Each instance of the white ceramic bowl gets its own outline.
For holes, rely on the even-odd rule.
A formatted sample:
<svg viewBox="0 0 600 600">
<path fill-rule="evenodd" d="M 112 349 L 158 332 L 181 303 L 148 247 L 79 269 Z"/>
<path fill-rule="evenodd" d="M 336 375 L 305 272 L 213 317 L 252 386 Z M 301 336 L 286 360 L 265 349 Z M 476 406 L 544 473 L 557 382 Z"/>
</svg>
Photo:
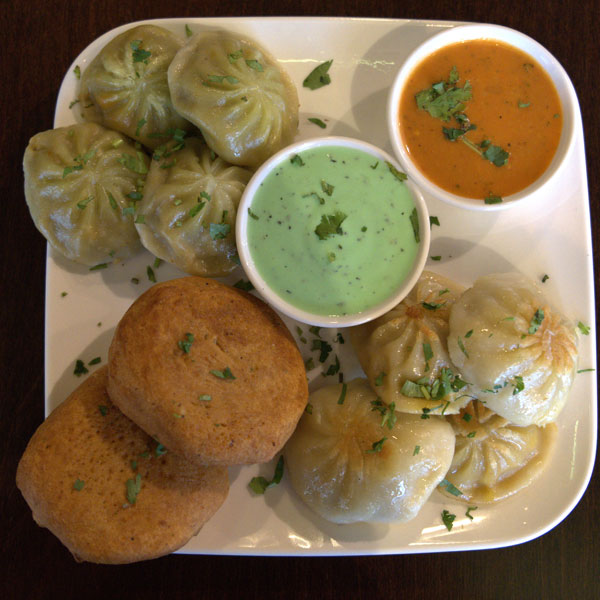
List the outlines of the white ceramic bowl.
<svg viewBox="0 0 600 600">
<path fill-rule="evenodd" d="M 373 319 L 387 312 L 403 299 L 414 286 L 424 267 L 429 249 L 430 239 L 430 228 L 428 211 L 422 195 L 410 180 L 406 180 L 402 185 L 407 186 L 417 211 L 420 234 L 420 240 L 412 267 L 400 286 L 394 290 L 386 299 L 358 313 L 339 315 L 328 315 L 316 314 L 300 309 L 283 298 L 268 285 L 260 274 L 256 266 L 247 237 L 247 229 L 250 217 L 249 212 L 256 192 L 263 181 L 271 172 L 283 162 L 304 151 L 318 147 L 333 146 L 354 148 L 370 154 L 379 161 L 391 163 L 396 169 L 401 170 L 396 161 L 389 155 L 380 149 L 368 143 L 348 138 L 331 136 L 316 138 L 295 143 L 278 152 L 259 168 L 246 187 L 238 208 L 236 227 L 237 247 L 242 266 L 258 293 L 275 308 L 295 320 L 313 325 L 327 327 L 356 325 Z"/>
<path fill-rule="evenodd" d="M 389 93 L 387 111 L 388 128 L 394 153 L 405 171 L 418 185 L 424 192 L 458 207 L 483 211 L 493 211 L 506 209 L 546 191 L 554 178 L 558 176 L 574 144 L 574 139 L 578 101 L 572 84 L 567 74 L 558 61 L 541 45 L 531 38 L 515 30 L 503 26 L 483 24 L 476 24 L 453 27 L 433 36 L 420 45 L 411 53 L 398 72 Z M 519 192 L 505 197 L 500 204 L 486 204 L 480 199 L 467 198 L 453 194 L 441 188 L 425 177 L 412 160 L 402 140 L 398 123 L 398 110 L 402 92 L 408 78 L 417 65 L 428 56 L 446 46 L 460 42 L 481 39 L 498 41 L 517 48 L 534 58 L 547 72 L 555 86 L 562 104 L 563 116 L 563 126 L 558 148 L 548 168 L 535 182 Z"/>
</svg>

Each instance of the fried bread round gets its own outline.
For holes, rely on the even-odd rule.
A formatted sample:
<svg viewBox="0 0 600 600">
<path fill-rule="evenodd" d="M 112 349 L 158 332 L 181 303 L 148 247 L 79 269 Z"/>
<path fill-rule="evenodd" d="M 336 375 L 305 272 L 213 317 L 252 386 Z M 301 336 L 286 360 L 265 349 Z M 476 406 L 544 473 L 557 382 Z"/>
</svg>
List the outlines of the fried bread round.
<svg viewBox="0 0 600 600">
<path fill-rule="evenodd" d="M 292 433 L 307 403 L 308 389 L 303 360 L 292 336 L 279 316 L 264 302 L 241 290 L 201 277 L 187 277 L 156 284 L 135 301 L 118 325 L 109 352 L 109 395 L 125 414 L 172 451 L 198 464 L 230 465 L 268 462 L 281 449 Z"/>
<path fill-rule="evenodd" d="M 102 367 L 81 384 L 40 426 L 31 439 L 18 465 L 17 484 L 32 511 L 34 520 L 54 533 L 79 561 L 114 564 L 135 562 L 165 555 L 184 545 L 218 509 L 227 496 L 229 485 L 227 469 L 219 467 L 199 467 L 167 451 L 120 412 L 106 394 L 107 367 Z"/>
</svg>

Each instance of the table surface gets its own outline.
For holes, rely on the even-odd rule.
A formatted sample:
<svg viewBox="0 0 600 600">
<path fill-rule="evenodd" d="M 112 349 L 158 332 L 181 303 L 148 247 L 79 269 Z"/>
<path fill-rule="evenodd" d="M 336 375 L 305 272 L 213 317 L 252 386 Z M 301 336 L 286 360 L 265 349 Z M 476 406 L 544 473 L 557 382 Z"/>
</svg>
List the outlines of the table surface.
<svg viewBox="0 0 600 600">
<path fill-rule="evenodd" d="M 22 154 L 31 135 L 51 127 L 59 83 L 75 56 L 99 35 L 119 25 L 146 18 L 217 16 L 295 15 L 403 18 L 485 22 L 507 25 L 533 37 L 553 53 L 569 73 L 579 97 L 583 117 L 594 243 L 599 237 L 600 182 L 596 158 L 600 150 L 600 116 L 596 103 L 600 47 L 596 34 L 600 11 L 599 0 L 508 0 L 496 3 L 467 0 L 432 0 L 426 3 L 376 0 L 354 1 L 337 0 L 334 8 L 316 0 L 265 2 L 255 1 L 185 2 L 181 1 L 130 3 L 117 0 L 98 2 L 31 0 L 24 2 L 0 2 L 0 71 L 4 85 L 0 100 L 3 123 L 0 129 L 0 197 L 3 201 L 0 273 L 3 291 L 0 306 L 0 362 L 3 374 L 0 378 L 1 550 L 0 585 L 8 598 L 180 598 L 278 597 L 295 598 L 437 597 L 468 598 L 600 598 L 600 518 L 600 479 L 597 468 L 587 491 L 573 512 L 557 527 L 539 539 L 516 547 L 487 551 L 399 556 L 331 558 L 254 558 L 176 555 L 128 566 L 102 566 L 77 563 L 55 537 L 36 525 L 14 482 L 16 465 L 30 437 L 43 419 L 44 391 L 43 383 L 45 259 L 46 243 L 33 226 L 23 197 Z"/>
</svg>

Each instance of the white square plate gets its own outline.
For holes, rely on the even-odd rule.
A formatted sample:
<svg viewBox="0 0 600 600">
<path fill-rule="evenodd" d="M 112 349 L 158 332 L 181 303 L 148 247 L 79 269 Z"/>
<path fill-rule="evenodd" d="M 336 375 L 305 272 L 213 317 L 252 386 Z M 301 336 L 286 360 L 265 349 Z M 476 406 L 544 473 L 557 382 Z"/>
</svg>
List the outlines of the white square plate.
<svg viewBox="0 0 600 600">
<path fill-rule="evenodd" d="M 180 552 L 211 554 L 277 555 L 348 555 L 448 551 L 493 548 L 520 543 L 541 535 L 559 523 L 577 503 L 587 486 L 594 462 L 597 428 L 595 372 L 578 374 L 567 405 L 559 418 L 557 446 L 551 461 L 539 479 L 526 490 L 498 504 L 478 508 L 472 521 L 465 516 L 466 506 L 435 492 L 414 520 L 400 525 L 363 524 L 336 526 L 314 515 L 296 496 L 286 480 L 257 497 L 248 488 L 249 480 L 259 473 L 271 478 L 274 465 L 230 468 L 231 491 L 225 505 Z M 187 23 L 194 33 L 204 29 L 222 28 L 250 36 L 269 49 L 296 82 L 300 100 L 300 129 L 297 139 L 326 135 L 343 135 L 368 141 L 392 153 L 385 122 L 387 93 L 396 71 L 410 52 L 423 40 L 455 23 L 417 21 L 338 18 L 217 18 L 213 19 L 170 19 L 150 21 L 184 36 Z M 426 267 L 468 286 L 480 275 L 516 270 L 538 280 L 546 273 L 550 278 L 543 284 L 549 298 L 569 317 L 592 327 L 592 335 L 580 336 L 580 368 L 595 368 L 596 360 L 591 236 L 582 124 L 578 110 L 576 148 L 551 196 L 509 210 L 490 213 L 460 210 L 425 196 L 431 215 L 439 218 L 440 226 L 433 227 L 430 255 L 442 257 Z M 151 285 L 145 270 L 155 259 L 146 250 L 132 259 L 95 272 L 62 258 L 49 248 L 47 258 L 46 314 L 46 413 L 50 412 L 81 382 L 73 373 L 76 358 L 87 362 L 98 355 L 104 364 L 115 325 L 133 301 Z M 78 56 L 64 78 L 57 101 L 55 128 L 81 120 L 77 104 L 70 107 L 78 92 L 78 82 L 72 70 L 77 64 L 82 72 L 108 40 L 129 27 L 129 23 L 102 35 Z M 332 59 L 331 84 L 314 92 L 302 87 L 302 80 L 317 64 Z M 348 345 L 332 344 L 340 356 L 346 380 L 361 371 Z M 171 265 L 163 264 L 155 270 L 158 282 L 184 275 Z M 443 508 L 457 515 L 452 531 L 447 530 L 440 517 Z M 326 382 L 319 369 L 310 373 L 313 388 Z M 315 116 L 328 123 L 325 131 L 306 120 Z M 311 356 L 310 344 L 299 344 L 305 358 Z M 233 283 L 244 276 L 240 271 L 226 280 Z M 294 333 L 295 324 L 286 321 Z"/>
</svg>

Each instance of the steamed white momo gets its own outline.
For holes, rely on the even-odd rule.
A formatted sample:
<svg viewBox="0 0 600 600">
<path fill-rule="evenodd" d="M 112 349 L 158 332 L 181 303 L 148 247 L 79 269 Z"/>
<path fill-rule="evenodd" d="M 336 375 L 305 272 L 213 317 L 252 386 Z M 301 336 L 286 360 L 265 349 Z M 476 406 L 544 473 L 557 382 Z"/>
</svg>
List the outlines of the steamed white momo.
<svg viewBox="0 0 600 600">
<path fill-rule="evenodd" d="M 67 258 L 86 265 L 94 265 L 115 257 L 129 257 L 142 248 L 134 223 L 135 202 L 142 197 L 142 189 L 148 168 L 149 159 L 124 136 L 94 123 L 82 123 L 39 133 L 31 138 L 24 155 L 25 196 L 35 225 L 53 247 Z"/>
<path fill-rule="evenodd" d="M 292 142 L 298 126 L 298 99 L 295 85 L 272 56 L 254 42 L 226 32 L 206 32 L 195 35 L 176 55 L 168 70 L 168 79 L 172 100 L 176 110 L 200 129 L 209 146 L 219 155 L 233 164 L 256 167 L 280 149 Z"/>
<path fill-rule="evenodd" d="M 153 160 L 144 190 L 144 200 L 140 207 L 141 222 L 136 225 L 144 246 L 158 257 L 193 275 L 210 276 L 225 275 L 236 267 L 235 223 L 239 201 L 246 185 L 252 174 L 249 170 L 231 165 L 216 155 L 198 138 L 186 138 L 184 148 L 160 161 Z"/>
<path fill-rule="evenodd" d="M 472 384 L 473 393 L 492 410 L 516 425 L 544 425 L 555 420 L 566 402 L 577 368 L 577 340 L 574 326 L 549 304 L 536 284 L 519 273 L 492 274 L 478 279 L 472 287 L 464 293 L 451 310 L 448 343 L 451 358 L 460 370 L 464 378 Z"/>
<path fill-rule="evenodd" d="M 322 388 L 310 395 L 309 402 L 313 413 L 304 413 L 294 433 L 284 449 L 287 472 L 294 489 L 306 504 L 320 516 L 334 523 L 375 522 L 405 522 L 415 517 L 434 489 L 444 477 L 450 465 L 454 450 L 455 438 L 452 428 L 443 418 L 435 416 L 424 419 L 417 415 L 395 413 L 382 404 L 365 379 L 357 379 L 346 384 L 332 385 Z"/>
<path fill-rule="evenodd" d="M 461 415 L 454 415 L 447 418 L 456 432 L 456 447 L 454 457 L 446 479 L 461 492 L 460 499 L 476 504 L 496 502 L 516 493 L 531 484 L 539 475 L 550 457 L 558 431 L 555 424 L 549 424 L 544 427 L 532 425 L 525 427 L 516 426 L 491 411 L 478 401 L 473 401 Z M 442 492 L 449 494 L 447 486 L 439 486 Z"/>
<path fill-rule="evenodd" d="M 448 322 L 451 307 L 464 290 L 459 284 L 432 272 L 424 271 L 415 286 L 404 300 L 386 314 L 372 321 L 350 329 L 350 338 L 353 347 L 373 389 L 388 405 L 393 403 L 397 411 L 411 413 L 421 413 L 425 412 L 451 414 L 456 413 L 471 400 L 466 394 L 467 390 L 450 358 L 447 348 Z"/>
<path fill-rule="evenodd" d="M 114 38 L 104 47 L 84 71 L 81 78 L 80 106 L 84 120 L 100 123 L 107 127 L 124 133 L 153 149 L 164 143 L 170 138 L 169 132 L 178 129 L 187 130 L 191 125 L 174 110 L 170 97 L 167 78 L 167 70 L 173 58 L 184 42 L 170 31 L 153 25 L 142 25 L 128 30 Z"/>
</svg>

